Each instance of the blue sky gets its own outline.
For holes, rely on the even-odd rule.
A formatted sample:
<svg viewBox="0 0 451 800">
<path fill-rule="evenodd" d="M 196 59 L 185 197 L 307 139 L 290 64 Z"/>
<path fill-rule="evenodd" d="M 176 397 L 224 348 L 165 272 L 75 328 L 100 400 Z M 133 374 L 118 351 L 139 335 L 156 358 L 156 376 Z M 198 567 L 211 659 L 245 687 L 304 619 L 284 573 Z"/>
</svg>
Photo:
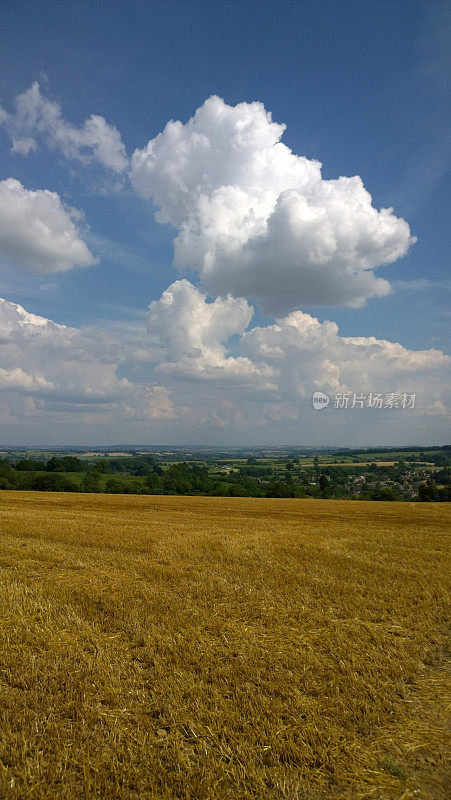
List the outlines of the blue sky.
<svg viewBox="0 0 451 800">
<path fill-rule="evenodd" d="M 12 244 L 2 251 L 0 227 L 0 294 L 10 303 L 20 304 L 29 312 L 81 332 L 88 330 L 114 339 L 118 359 L 103 383 L 125 379 L 138 388 L 117 387 L 109 397 L 103 387 L 84 386 L 86 402 L 73 403 L 75 377 L 69 371 L 60 385 L 51 374 L 55 361 L 45 342 L 22 363 L 8 344 L 4 361 L 6 396 L 2 441 L 122 441 L 241 442 L 244 434 L 255 442 L 327 443 L 335 436 L 338 444 L 416 441 L 444 440 L 447 428 L 445 364 L 425 356 L 437 386 L 427 373 L 392 373 L 393 353 L 384 353 L 388 366 L 372 377 L 387 391 L 434 391 L 419 417 L 380 415 L 330 414 L 326 426 L 304 401 L 315 389 L 361 391 L 378 390 L 368 373 L 362 390 L 348 373 L 350 357 L 330 351 L 335 375 L 323 373 L 328 345 L 326 340 L 310 371 L 304 369 L 311 347 L 303 344 L 295 383 L 289 377 L 290 355 L 284 350 L 285 365 L 263 362 L 262 349 L 244 330 L 263 328 L 297 309 L 320 320 L 338 323 L 340 337 L 373 337 L 414 350 L 449 350 L 450 296 L 448 222 L 450 121 L 448 96 L 450 14 L 448 4 L 416 2 L 122 2 L 5 2 L 0 11 L 0 104 L 9 120 L 0 129 L 0 180 L 15 179 L 25 193 L 48 190 L 58 195 L 61 209 L 77 208 L 76 232 L 96 263 L 49 268 L 33 267 L 17 258 Z M 416 242 L 396 240 L 400 257 L 375 268 L 375 276 L 390 281 L 391 290 L 366 288 L 364 301 L 350 306 L 353 289 L 338 272 L 334 286 L 344 286 L 338 294 L 318 278 L 293 283 L 293 303 L 274 301 L 275 239 L 262 244 L 253 258 L 261 258 L 264 244 L 272 261 L 248 277 L 230 277 L 247 245 L 232 260 L 218 256 L 213 277 L 186 255 L 198 241 L 186 245 L 179 270 L 172 265 L 176 225 L 155 222 L 154 211 L 171 206 L 169 190 L 156 195 L 151 178 L 129 177 L 129 167 L 117 171 L 91 155 L 90 144 L 69 155 L 67 145 L 55 146 L 48 132 L 25 131 L 37 143 L 25 154 L 23 145 L 12 152 L 14 101 L 37 81 L 41 98 L 59 104 L 65 124 L 78 131 L 93 114 L 118 130 L 128 158 L 164 130 L 170 119 L 185 124 L 212 94 L 222 98 L 227 107 L 260 100 L 275 122 L 287 125 L 281 140 L 294 154 L 321 161 L 323 181 L 360 175 L 376 209 L 393 207 L 395 216 L 406 221 Z M 175 357 L 174 328 L 187 339 L 179 318 L 168 325 L 158 305 L 146 333 L 146 308 L 174 283 L 186 277 L 192 288 L 178 294 L 182 318 L 194 303 L 193 289 L 202 294 L 196 314 L 211 313 L 207 301 L 231 292 L 236 300 L 229 313 L 237 321 L 218 339 L 221 323 L 211 319 L 212 332 L 194 342 L 191 373 L 182 355 Z M 252 304 L 256 313 L 244 327 L 238 302 Z M 102 412 L 88 410 L 88 396 L 102 396 Z M 292 272 L 281 263 L 281 279 L 291 291 Z M 163 180 L 171 157 L 162 154 L 158 180 Z M 24 406 L 20 416 L 10 410 L 19 395 Z M 222 141 L 219 121 L 211 135 Z M 31 378 L 31 383 L 13 373 L 16 368 Z M 385 386 L 380 376 L 389 373 L 391 382 Z M 199 420 L 190 428 L 194 407 Z M 131 392 L 127 400 L 117 398 L 122 391 Z M 172 221 L 180 213 L 171 205 Z M 301 289 L 313 280 L 310 293 Z"/>
</svg>

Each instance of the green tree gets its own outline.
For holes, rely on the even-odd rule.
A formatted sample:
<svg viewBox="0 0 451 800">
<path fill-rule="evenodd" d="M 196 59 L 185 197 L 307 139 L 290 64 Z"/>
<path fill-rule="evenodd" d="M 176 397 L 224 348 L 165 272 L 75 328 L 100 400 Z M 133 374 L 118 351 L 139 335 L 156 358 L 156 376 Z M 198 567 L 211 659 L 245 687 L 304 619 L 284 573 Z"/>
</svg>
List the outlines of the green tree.
<svg viewBox="0 0 451 800">
<path fill-rule="evenodd" d="M 23 471 L 38 471 L 45 470 L 46 466 L 43 461 L 39 461 L 35 459 L 22 459 L 15 464 L 16 470 Z"/>
<path fill-rule="evenodd" d="M 147 475 L 145 479 L 145 484 L 146 486 L 152 494 L 161 494 L 162 490 L 162 483 L 161 478 L 158 473 L 154 471 Z"/>
<path fill-rule="evenodd" d="M 420 501 L 427 502 L 438 501 L 439 497 L 439 492 L 436 486 L 431 483 L 424 483 L 419 486 L 418 493 Z"/>
<path fill-rule="evenodd" d="M 89 471 L 92 472 L 96 472 L 102 474 L 107 474 L 111 473 L 111 467 L 109 459 L 100 459 L 90 466 Z"/>
<path fill-rule="evenodd" d="M 34 477 L 31 488 L 38 491 L 67 491 L 74 492 L 78 491 L 78 487 L 73 481 L 69 480 L 66 476 L 54 473 L 44 473 L 35 477 Z"/>
<path fill-rule="evenodd" d="M 266 497 L 285 498 L 291 498 L 295 496 L 294 486 L 282 481 L 272 481 L 268 486 L 266 490 Z"/>
<path fill-rule="evenodd" d="M 53 456 L 47 462 L 45 468 L 48 472 L 61 472 L 65 471 L 64 466 L 62 460 L 58 458 Z"/>
<path fill-rule="evenodd" d="M 11 489 L 16 487 L 18 477 L 16 471 L 12 469 L 9 463 L 6 459 L 0 459 L 0 489 Z"/>
<path fill-rule="evenodd" d="M 387 487 L 382 487 L 375 490 L 372 494 L 371 500 L 382 501 L 393 501 L 397 499 L 395 492 L 391 488 Z"/>
<path fill-rule="evenodd" d="M 99 473 L 89 472 L 84 475 L 81 486 L 83 491 L 92 493 L 100 491 L 100 477 Z"/>
</svg>

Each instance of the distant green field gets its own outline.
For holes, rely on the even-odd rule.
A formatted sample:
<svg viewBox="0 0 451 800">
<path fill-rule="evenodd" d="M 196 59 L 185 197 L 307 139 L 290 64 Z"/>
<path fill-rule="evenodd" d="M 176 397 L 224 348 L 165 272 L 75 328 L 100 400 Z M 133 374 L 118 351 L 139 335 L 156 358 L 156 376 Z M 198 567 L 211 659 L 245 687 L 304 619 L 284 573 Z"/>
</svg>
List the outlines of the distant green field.
<svg viewBox="0 0 451 800">
<path fill-rule="evenodd" d="M 114 479 L 114 481 L 123 485 L 131 485 L 144 488 L 145 482 L 143 477 L 132 476 L 119 474 L 100 474 L 99 477 L 100 491 L 105 491 L 106 485 L 108 481 Z M 62 476 L 73 482 L 80 488 L 86 473 L 80 472 L 58 472 L 57 474 Z M 25 471 L 22 473 L 18 473 L 23 476 L 24 483 L 29 481 L 36 477 L 46 474 L 44 471 Z"/>
</svg>

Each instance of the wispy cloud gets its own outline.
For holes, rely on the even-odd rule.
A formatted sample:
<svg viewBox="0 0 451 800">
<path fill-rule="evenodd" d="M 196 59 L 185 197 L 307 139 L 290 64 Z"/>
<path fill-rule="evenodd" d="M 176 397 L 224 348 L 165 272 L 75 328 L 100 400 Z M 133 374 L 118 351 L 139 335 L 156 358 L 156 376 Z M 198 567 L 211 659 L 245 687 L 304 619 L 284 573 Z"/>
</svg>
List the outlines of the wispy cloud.
<svg viewBox="0 0 451 800">
<path fill-rule="evenodd" d="M 9 112 L 0 106 L 0 122 L 5 128 L 11 139 L 13 152 L 25 156 L 38 149 L 40 143 L 45 143 L 50 149 L 58 150 L 67 158 L 83 163 L 88 163 L 94 160 L 116 173 L 122 173 L 127 169 L 128 161 L 125 149 L 119 131 L 101 116 L 92 114 L 81 127 L 75 127 L 64 119 L 60 105 L 41 94 L 39 82 L 34 82 L 29 89 L 16 96 L 14 101 L 15 111 Z"/>
</svg>

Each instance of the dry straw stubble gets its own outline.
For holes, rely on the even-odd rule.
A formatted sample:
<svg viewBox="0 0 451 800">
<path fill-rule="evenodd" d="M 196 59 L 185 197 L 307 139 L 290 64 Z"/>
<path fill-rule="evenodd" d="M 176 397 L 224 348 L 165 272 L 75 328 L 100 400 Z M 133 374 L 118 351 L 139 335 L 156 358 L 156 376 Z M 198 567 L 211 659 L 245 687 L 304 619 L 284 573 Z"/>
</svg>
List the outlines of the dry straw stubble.
<svg viewBox="0 0 451 800">
<path fill-rule="evenodd" d="M 334 501 L 159 497 L 1 492 L 0 496 L 1 658 L 0 795 L 5 798 L 42 800 L 86 798 L 225 800 L 400 799 L 442 800 L 446 798 L 443 701 L 446 693 L 444 649 L 447 602 L 446 537 L 450 514 L 446 504 L 368 503 Z"/>
</svg>

